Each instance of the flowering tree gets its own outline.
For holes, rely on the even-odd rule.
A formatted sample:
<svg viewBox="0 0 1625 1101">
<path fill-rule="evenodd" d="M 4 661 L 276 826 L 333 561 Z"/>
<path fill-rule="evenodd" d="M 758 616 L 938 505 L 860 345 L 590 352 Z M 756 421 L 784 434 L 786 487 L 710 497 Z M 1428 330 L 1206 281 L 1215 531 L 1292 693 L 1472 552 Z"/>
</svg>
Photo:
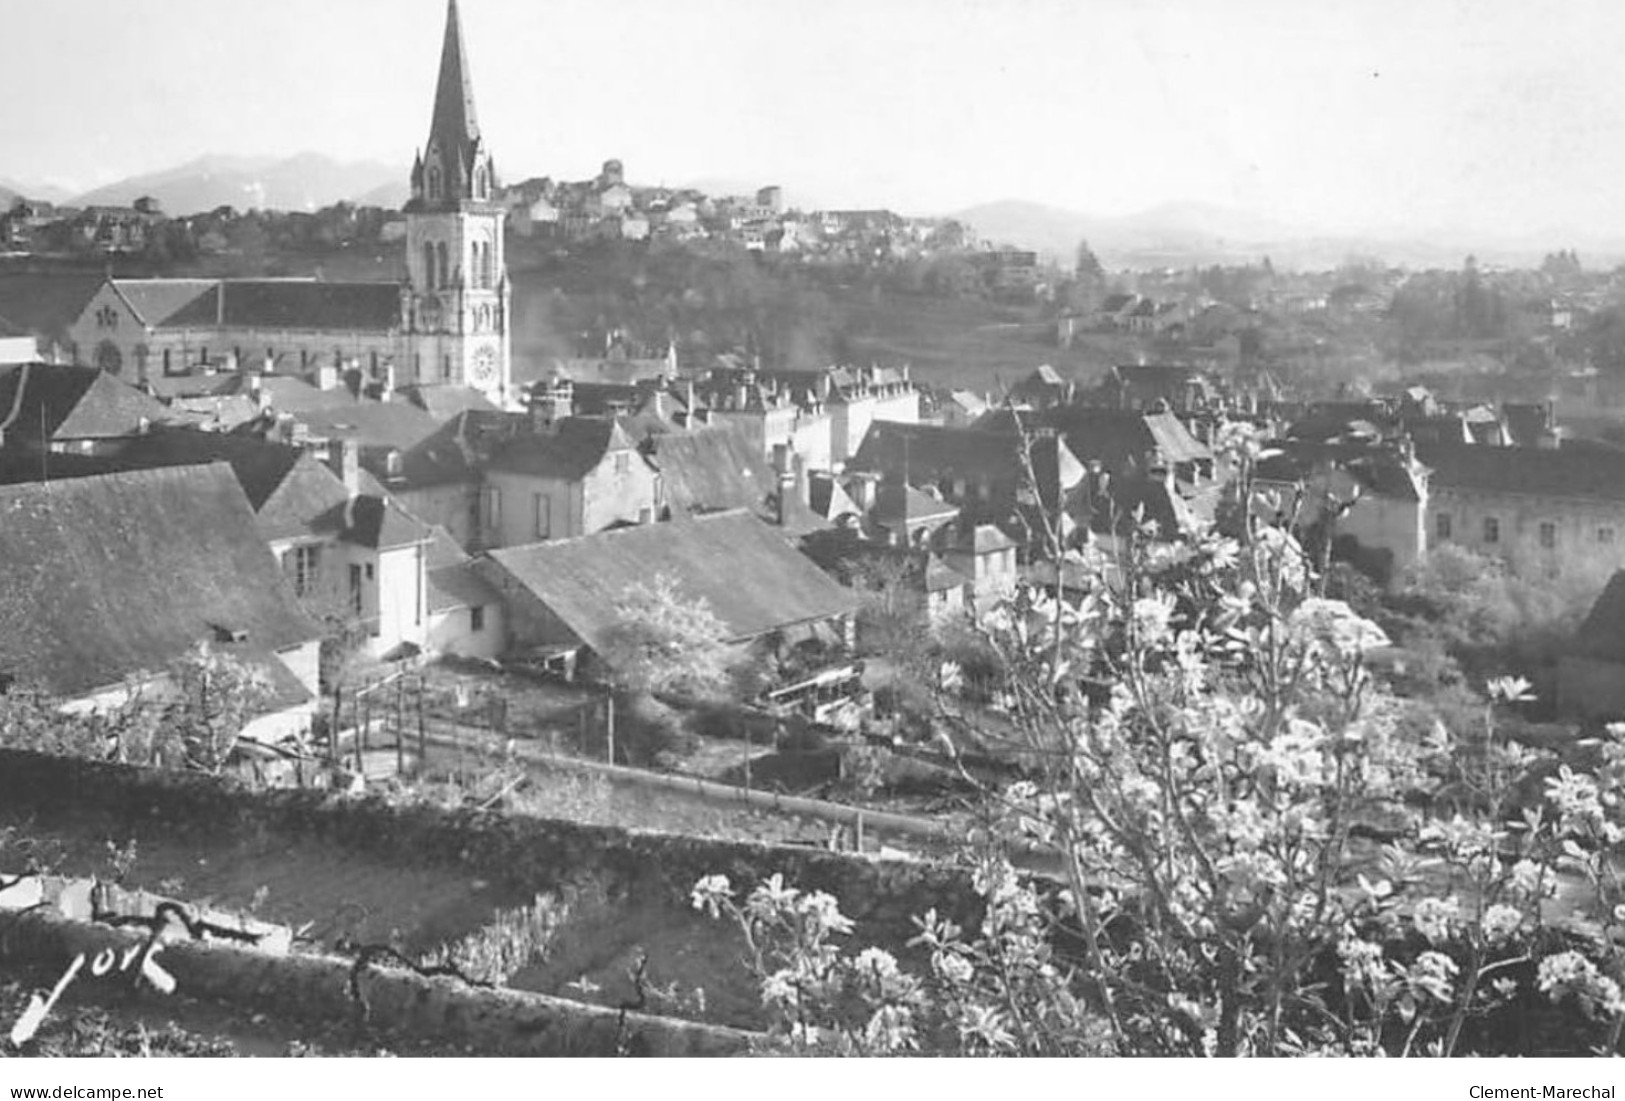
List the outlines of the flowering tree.
<svg viewBox="0 0 1625 1101">
<path fill-rule="evenodd" d="M 1540 997 L 1573 1015 L 1566 1040 L 1614 1051 L 1625 1012 L 1617 938 L 1625 932 L 1625 909 L 1612 854 L 1622 839 L 1625 728 L 1592 745 L 1593 769 L 1554 766 L 1496 733 L 1495 706 L 1526 695 L 1523 682 L 1495 682 L 1474 729 L 1416 728 L 1378 672 L 1387 637 L 1343 603 L 1320 595 L 1314 565 L 1293 538 L 1243 509 L 1233 538 L 1198 530 L 1173 543 L 1132 536 L 1094 572 L 1081 600 L 1023 588 L 985 624 L 1000 659 L 1015 750 L 1037 766 L 1028 779 L 987 793 L 998 823 L 992 839 L 1026 839 L 1053 854 L 1061 881 L 1049 891 L 1022 884 L 994 856 L 975 855 L 976 878 L 988 915 L 970 938 L 926 915 L 914 946 L 930 953 L 930 972 L 877 984 L 875 956 L 848 958 L 829 946 L 845 928 L 824 914 L 810 940 L 799 912 L 813 904 L 773 883 L 736 902 L 731 885 L 710 879 L 696 891 L 696 905 L 733 916 L 745 930 L 767 999 L 788 1037 L 853 1050 L 1091 1051 L 1126 1054 L 1449 1054 L 1494 1050 L 1496 1017 Z M 943 700 L 944 719 L 974 726 L 978 718 Z"/>
<path fill-rule="evenodd" d="M 616 603 L 617 619 L 601 655 L 619 685 L 633 692 L 655 694 L 671 692 L 704 695 L 725 687 L 736 655 L 728 643 L 728 629 L 704 599 L 686 597 L 672 578 L 657 574 L 650 582 L 630 586 Z"/>
</svg>

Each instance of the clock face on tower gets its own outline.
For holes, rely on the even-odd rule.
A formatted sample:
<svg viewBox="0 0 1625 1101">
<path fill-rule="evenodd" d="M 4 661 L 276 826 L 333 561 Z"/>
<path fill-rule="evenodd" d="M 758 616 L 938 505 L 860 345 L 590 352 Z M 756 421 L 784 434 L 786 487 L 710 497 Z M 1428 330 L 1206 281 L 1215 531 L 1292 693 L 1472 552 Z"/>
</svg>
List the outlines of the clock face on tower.
<svg viewBox="0 0 1625 1101">
<path fill-rule="evenodd" d="M 487 390 L 497 383 L 497 356 L 490 346 L 482 346 L 475 351 L 470 367 L 469 378 L 472 385 Z"/>
</svg>

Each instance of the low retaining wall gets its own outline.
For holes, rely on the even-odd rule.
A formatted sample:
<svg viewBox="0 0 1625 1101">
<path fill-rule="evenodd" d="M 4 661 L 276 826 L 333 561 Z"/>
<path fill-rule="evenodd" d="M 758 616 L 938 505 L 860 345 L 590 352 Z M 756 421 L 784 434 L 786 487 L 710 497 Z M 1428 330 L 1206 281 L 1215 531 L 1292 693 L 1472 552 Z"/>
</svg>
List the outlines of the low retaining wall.
<svg viewBox="0 0 1625 1101">
<path fill-rule="evenodd" d="M 694 884 L 706 875 L 723 874 L 746 887 L 777 873 L 795 887 L 830 892 L 870 938 L 901 942 L 915 934 L 912 918 L 932 909 L 962 924 L 976 920 L 980 907 L 964 870 L 935 863 L 886 860 L 806 848 L 674 836 L 530 817 L 419 806 L 393 806 L 382 799 L 306 790 L 255 791 L 236 781 L 0 750 L 0 807 L 19 816 L 98 816 L 140 833 L 200 830 L 234 837 L 262 834 L 330 843 L 395 862 L 452 864 L 528 892 L 557 890 L 589 876 L 610 890 L 686 908 Z"/>
<path fill-rule="evenodd" d="M 619 1011 L 536 994 L 474 987 L 449 978 L 427 978 L 405 970 L 369 968 L 358 979 L 366 1010 L 351 995 L 351 961 L 323 955 L 276 956 L 210 942 L 167 943 L 154 960 L 176 980 L 176 989 L 190 996 L 221 1001 L 292 1020 L 318 1023 L 355 1020 L 381 1032 L 463 1047 L 482 1054 L 586 1057 L 625 1054 L 659 1057 L 740 1055 L 762 1038 L 749 1032 L 628 1012 L 623 1019 Z M 143 943 L 143 935 L 38 911 L 0 915 L 0 963 L 24 963 L 65 969 L 79 953 L 91 960 L 107 948 L 120 957 Z"/>
</svg>

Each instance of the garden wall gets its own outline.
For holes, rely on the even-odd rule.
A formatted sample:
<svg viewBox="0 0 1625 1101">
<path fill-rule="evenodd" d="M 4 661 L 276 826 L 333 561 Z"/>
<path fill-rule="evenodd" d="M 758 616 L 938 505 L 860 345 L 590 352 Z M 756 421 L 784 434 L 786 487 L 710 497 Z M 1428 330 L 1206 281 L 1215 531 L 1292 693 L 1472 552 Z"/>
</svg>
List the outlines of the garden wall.
<svg viewBox="0 0 1625 1101">
<path fill-rule="evenodd" d="M 391 862 L 452 864 L 527 892 L 553 891 L 590 878 L 611 894 L 686 908 L 693 885 L 705 875 L 723 874 L 742 887 L 780 873 L 788 884 L 831 892 L 870 939 L 900 944 L 915 933 L 911 918 L 932 909 L 963 924 L 974 919 L 978 905 L 964 870 L 938 864 L 887 860 L 796 847 L 674 836 L 530 817 L 391 804 L 379 797 L 356 797 L 316 790 L 253 790 L 238 781 L 0 750 L 0 806 L 8 815 L 109 820 L 137 835 L 198 830 L 237 837 L 263 835 L 337 845 Z"/>
</svg>

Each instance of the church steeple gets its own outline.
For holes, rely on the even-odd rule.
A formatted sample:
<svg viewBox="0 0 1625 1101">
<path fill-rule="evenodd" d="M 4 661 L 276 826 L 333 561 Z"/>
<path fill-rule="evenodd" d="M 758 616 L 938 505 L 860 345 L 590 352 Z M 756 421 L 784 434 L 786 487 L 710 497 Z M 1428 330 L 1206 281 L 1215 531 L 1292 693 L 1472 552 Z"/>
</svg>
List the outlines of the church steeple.
<svg viewBox="0 0 1625 1101">
<path fill-rule="evenodd" d="M 421 167 L 414 167 L 412 186 L 415 204 L 430 209 L 454 209 L 464 201 L 489 201 L 496 186 L 491 158 L 481 139 L 457 0 L 448 0 L 447 19 L 429 138 L 423 154 Z"/>
<path fill-rule="evenodd" d="M 405 206 L 407 279 L 402 289 L 401 322 L 410 378 L 420 385 L 466 385 L 479 390 L 501 407 L 512 403 L 517 393 L 512 386 L 510 329 L 511 289 L 506 275 L 504 228 L 506 210 L 497 200 L 498 186 L 493 159 L 480 134 L 457 0 L 448 0 L 444 41 L 429 136 L 412 170 L 412 200 Z"/>
<path fill-rule="evenodd" d="M 456 0 L 449 0 L 446 25 L 430 139 L 431 145 L 437 137 L 444 148 L 467 147 L 478 144 L 480 136 L 468 62 L 463 40 L 459 9 Z"/>
</svg>

